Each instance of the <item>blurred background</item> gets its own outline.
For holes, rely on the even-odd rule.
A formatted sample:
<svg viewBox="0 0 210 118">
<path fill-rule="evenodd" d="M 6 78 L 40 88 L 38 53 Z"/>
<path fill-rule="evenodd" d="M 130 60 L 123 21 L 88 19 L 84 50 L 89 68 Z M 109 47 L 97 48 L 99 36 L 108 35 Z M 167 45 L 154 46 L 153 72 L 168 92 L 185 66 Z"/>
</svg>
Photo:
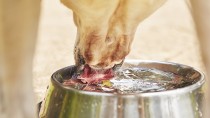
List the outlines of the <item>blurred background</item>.
<svg viewBox="0 0 210 118">
<path fill-rule="evenodd" d="M 190 7 L 184 0 L 169 0 L 151 16 L 141 23 L 140 24 L 136 33 L 131 52 L 127 57 L 127 59 L 134 59 L 151 60 L 164 61 L 175 62 L 188 65 L 196 68 L 206 73 L 202 59 L 201 54 L 199 40 L 198 41 L 196 30 L 191 12 Z M 74 64 L 73 50 L 76 37 L 76 28 L 73 22 L 72 11 L 63 6 L 58 0 L 42 0 L 41 13 L 39 29 L 34 61 L 33 66 L 33 83 L 36 95 L 36 100 L 37 102 L 41 101 L 44 97 L 48 83 L 49 84 L 51 74 L 60 68 Z"/>
</svg>

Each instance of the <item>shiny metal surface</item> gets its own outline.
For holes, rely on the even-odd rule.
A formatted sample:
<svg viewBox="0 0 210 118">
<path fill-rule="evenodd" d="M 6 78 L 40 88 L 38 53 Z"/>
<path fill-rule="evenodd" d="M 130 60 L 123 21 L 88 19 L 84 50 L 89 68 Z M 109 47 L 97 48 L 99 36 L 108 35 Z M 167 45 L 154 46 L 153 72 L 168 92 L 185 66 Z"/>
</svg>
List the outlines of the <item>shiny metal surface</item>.
<svg viewBox="0 0 210 118">
<path fill-rule="evenodd" d="M 188 66 L 172 63 L 163 62 L 147 61 L 132 60 L 128 60 L 123 64 L 122 68 L 131 67 L 136 67 L 138 66 L 148 68 L 154 68 L 159 69 L 165 71 L 169 71 L 197 81 L 197 82 L 193 84 L 183 88 L 178 88 L 178 89 L 159 92 L 155 92 L 135 94 L 131 94 L 127 95 L 125 94 L 121 95 L 109 93 L 104 93 L 83 91 L 75 89 L 69 87 L 65 87 L 60 83 L 64 78 L 69 77 L 74 73 L 75 66 L 67 67 L 59 70 L 53 74 L 51 79 L 51 83 L 48 88 L 46 96 L 41 106 L 40 114 L 40 118 L 201 118 L 203 114 L 203 104 L 204 95 L 202 90 L 202 86 L 204 82 L 204 75 L 199 71 Z"/>
</svg>

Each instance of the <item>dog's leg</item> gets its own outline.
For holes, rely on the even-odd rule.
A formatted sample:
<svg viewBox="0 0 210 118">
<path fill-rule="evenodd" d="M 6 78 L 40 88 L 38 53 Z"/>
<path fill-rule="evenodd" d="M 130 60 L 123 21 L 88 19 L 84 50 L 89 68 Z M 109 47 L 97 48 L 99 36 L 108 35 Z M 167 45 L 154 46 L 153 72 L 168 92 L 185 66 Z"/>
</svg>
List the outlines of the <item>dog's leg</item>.
<svg viewBox="0 0 210 118">
<path fill-rule="evenodd" d="M 209 21 L 210 17 L 209 12 L 210 14 L 210 2 L 205 0 L 191 0 L 192 6 L 192 11 L 195 22 L 198 35 L 199 40 L 201 45 L 201 49 L 203 54 L 205 64 L 207 69 L 207 73 L 210 73 L 210 45 L 209 47 L 210 41 L 210 35 L 209 33 L 210 29 L 210 25 Z"/>
<path fill-rule="evenodd" d="M 210 27 L 210 23 L 209 21 L 210 17 L 209 12 L 210 14 L 210 2 L 206 0 L 191 0 L 192 10 L 192 14 L 194 18 L 198 35 L 198 36 L 201 46 L 202 53 L 203 57 L 207 72 L 208 76 L 209 78 L 210 76 L 210 41 L 210 33 L 209 35 Z M 208 111 L 210 108 L 210 92 L 210 81 L 208 77 L 206 80 L 206 84 L 208 85 L 206 91 L 205 89 L 206 99 L 206 111 L 205 118 L 206 118 L 210 117 L 210 112 Z"/>
<path fill-rule="evenodd" d="M 36 112 L 35 107 L 33 90 L 32 83 L 32 62 L 35 44 L 35 41 L 37 33 L 38 22 L 39 16 L 39 12 L 40 0 L 0 0 L 0 118 L 36 118 Z"/>
</svg>

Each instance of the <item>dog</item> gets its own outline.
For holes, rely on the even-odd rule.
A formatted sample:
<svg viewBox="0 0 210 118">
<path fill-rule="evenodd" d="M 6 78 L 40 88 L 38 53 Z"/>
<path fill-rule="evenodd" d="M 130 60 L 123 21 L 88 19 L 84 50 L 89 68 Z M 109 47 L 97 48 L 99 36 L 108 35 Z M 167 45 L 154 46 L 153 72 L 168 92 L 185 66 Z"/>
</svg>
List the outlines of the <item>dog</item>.
<svg viewBox="0 0 210 118">
<path fill-rule="evenodd" d="M 74 21 L 78 29 L 77 37 L 75 45 L 75 61 L 77 65 L 86 64 L 95 69 L 107 69 L 112 68 L 116 65 L 122 63 L 124 59 L 129 53 L 131 44 L 138 24 L 146 18 L 162 5 L 164 4 L 165 0 L 61 0 L 62 3 L 73 11 L 74 15 Z M 36 117 L 36 113 L 32 88 L 31 77 L 32 79 L 32 63 L 33 55 L 36 39 L 37 29 L 39 18 L 40 2 L 35 0 L 36 1 L 23 0 L 15 2 L 10 0 L 0 0 L 0 74 L 0 118 L 31 118 Z M 198 5 L 195 1 L 192 5 L 196 7 Z M 201 23 L 199 19 L 197 19 L 197 24 Z M 206 2 L 200 2 L 205 6 Z M 204 36 L 201 32 L 199 36 Z M 203 52 L 208 52 L 205 48 Z M 209 35 L 205 35 L 205 37 L 209 37 Z"/>
<path fill-rule="evenodd" d="M 77 65 L 88 64 L 91 68 L 96 69 L 108 69 L 113 67 L 123 62 L 124 58 L 127 56 L 130 51 L 130 47 L 133 40 L 136 29 L 139 23 L 151 14 L 163 4 L 166 0 L 105 0 L 76 0 L 78 1 L 70 0 L 61 0 L 62 3 L 73 11 L 74 22 L 76 25 L 78 30 L 76 42 L 75 47 L 75 60 Z"/>
</svg>

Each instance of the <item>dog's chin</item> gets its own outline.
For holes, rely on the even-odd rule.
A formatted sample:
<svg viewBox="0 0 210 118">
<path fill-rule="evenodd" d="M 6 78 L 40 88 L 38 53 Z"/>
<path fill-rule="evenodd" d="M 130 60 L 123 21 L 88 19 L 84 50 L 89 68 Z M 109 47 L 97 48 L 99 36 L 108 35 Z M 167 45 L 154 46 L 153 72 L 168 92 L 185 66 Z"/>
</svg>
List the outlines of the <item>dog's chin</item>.
<svg viewBox="0 0 210 118">
<path fill-rule="evenodd" d="M 118 70 L 123 64 L 124 60 L 122 60 L 119 64 L 115 64 L 112 68 L 114 71 Z"/>
<path fill-rule="evenodd" d="M 112 69 L 114 66 L 101 67 L 98 67 L 93 65 L 89 65 L 89 66 L 91 69 L 99 71 L 100 70 L 105 70 Z"/>
<path fill-rule="evenodd" d="M 124 61 L 121 62 L 117 64 L 113 64 L 109 66 L 105 67 L 100 67 L 92 65 L 89 65 L 90 68 L 94 70 L 106 70 L 111 69 L 115 71 L 116 70 L 117 70 L 122 66 L 123 62 Z"/>
</svg>

